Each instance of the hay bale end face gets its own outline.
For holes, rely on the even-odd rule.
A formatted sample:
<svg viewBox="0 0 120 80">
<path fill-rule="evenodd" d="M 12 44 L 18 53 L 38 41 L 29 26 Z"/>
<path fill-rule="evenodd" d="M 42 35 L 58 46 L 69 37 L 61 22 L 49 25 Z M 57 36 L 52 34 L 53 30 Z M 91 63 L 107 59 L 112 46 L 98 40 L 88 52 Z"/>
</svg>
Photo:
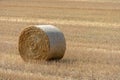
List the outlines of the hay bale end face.
<svg viewBox="0 0 120 80">
<path fill-rule="evenodd" d="M 64 36 L 62 32 L 57 28 L 51 25 L 35 25 L 24 29 L 21 34 L 19 38 L 19 52 L 24 61 L 28 61 L 37 60 L 37 61 L 42 60 L 50 60 L 57 59 L 57 60 L 61 59 L 64 55 L 66 48 L 66 44 Z"/>
</svg>

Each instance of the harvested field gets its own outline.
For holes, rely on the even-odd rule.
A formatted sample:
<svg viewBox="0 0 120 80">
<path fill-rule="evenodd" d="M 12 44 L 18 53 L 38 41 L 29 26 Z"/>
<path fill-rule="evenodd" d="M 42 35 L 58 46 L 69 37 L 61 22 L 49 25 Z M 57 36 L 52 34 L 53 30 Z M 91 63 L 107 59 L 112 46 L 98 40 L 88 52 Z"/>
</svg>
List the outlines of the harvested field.
<svg viewBox="0 0 120 80">
<path fill-rule="evenodd" d="M 120 78 L 120 22 L 120 1 L 118 0 L 82 0 L 27 0 L 0 0 L 0 80 L 24 80 L 22 79 L 29 80 L 84 80 L 119 80 Z M 65 55 L 62 60 L 55 62 L 57 61 L 46 62 L 42 61 L 42 62 L 37 64 L 29 63 L 25 63 L 22 59 L 19 54 L 18 47 L 18 42 L 19 36 L 22 30 L 27 26 L 31 25 L 35 25 L 37 24 L 49 24 L 57 26 L 65 35 L 66 40 L 67 44 L 67 49 Z"/>
</svg>

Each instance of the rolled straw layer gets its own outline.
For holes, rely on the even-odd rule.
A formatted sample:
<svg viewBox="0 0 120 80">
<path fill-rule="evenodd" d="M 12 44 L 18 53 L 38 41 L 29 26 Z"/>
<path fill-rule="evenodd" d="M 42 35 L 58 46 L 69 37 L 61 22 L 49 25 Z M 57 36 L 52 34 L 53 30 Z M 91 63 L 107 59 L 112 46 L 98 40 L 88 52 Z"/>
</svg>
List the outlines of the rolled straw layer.
<svg viewBox="0 0 120 80">
<path fill-rule="evenodd" d="M 51 25 L 35 25 L 24 29 L 21 34 L 19 38 L 19 50 L 20 54 L 23 59 L 23 60 L 27 61 L 38 60 L 49 60 L 58 59 L 58 60 L 62 58 L 64 55 L 66 48 L 66 44 L 65 39 L 63 34 L 60 30 L 55 27 Z"/>
</svg>

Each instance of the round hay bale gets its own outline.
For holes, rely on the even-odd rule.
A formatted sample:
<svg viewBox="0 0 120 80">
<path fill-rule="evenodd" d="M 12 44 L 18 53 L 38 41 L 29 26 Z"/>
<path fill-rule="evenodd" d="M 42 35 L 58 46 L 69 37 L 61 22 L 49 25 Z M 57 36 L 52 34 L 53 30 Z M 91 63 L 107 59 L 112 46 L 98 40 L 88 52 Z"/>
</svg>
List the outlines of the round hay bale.
<svg viewBox="0 0 120 80">
<path fill-rule="evenodd" d="M 64 55 L 66 48 L 66 43 L 65 38 L 62 32 L 57 28 L 51 25 L 35 25 L 24 29 L 21 34 L 19 38 L 19 50 L 20 54 L 24 61 L 31 61 L 36 60 L 34 61 L 38 60 L 36 61 L 43 60 L 52 60 L 57 59 L 57 60 L 61 59 Z"/>
</svg>

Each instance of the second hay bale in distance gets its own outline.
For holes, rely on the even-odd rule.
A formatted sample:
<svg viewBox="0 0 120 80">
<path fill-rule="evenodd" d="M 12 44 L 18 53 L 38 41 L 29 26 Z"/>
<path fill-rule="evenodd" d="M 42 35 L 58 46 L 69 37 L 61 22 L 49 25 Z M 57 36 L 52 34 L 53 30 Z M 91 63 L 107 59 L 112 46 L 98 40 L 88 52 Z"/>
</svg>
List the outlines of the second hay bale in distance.
<svg viewBox="0 0 120 80">
<path fill-rule="evenodd" d="M 45 60 L 60 59 L 63 57 L 66 49 L 66 43 L 64 35 L 59 29 L 51 25 L 35 25 L 24 29 L 21 34 L 19 38 L 19 51 L 21 56 L 25 61 L 38 60 Z"/>
</svg>

